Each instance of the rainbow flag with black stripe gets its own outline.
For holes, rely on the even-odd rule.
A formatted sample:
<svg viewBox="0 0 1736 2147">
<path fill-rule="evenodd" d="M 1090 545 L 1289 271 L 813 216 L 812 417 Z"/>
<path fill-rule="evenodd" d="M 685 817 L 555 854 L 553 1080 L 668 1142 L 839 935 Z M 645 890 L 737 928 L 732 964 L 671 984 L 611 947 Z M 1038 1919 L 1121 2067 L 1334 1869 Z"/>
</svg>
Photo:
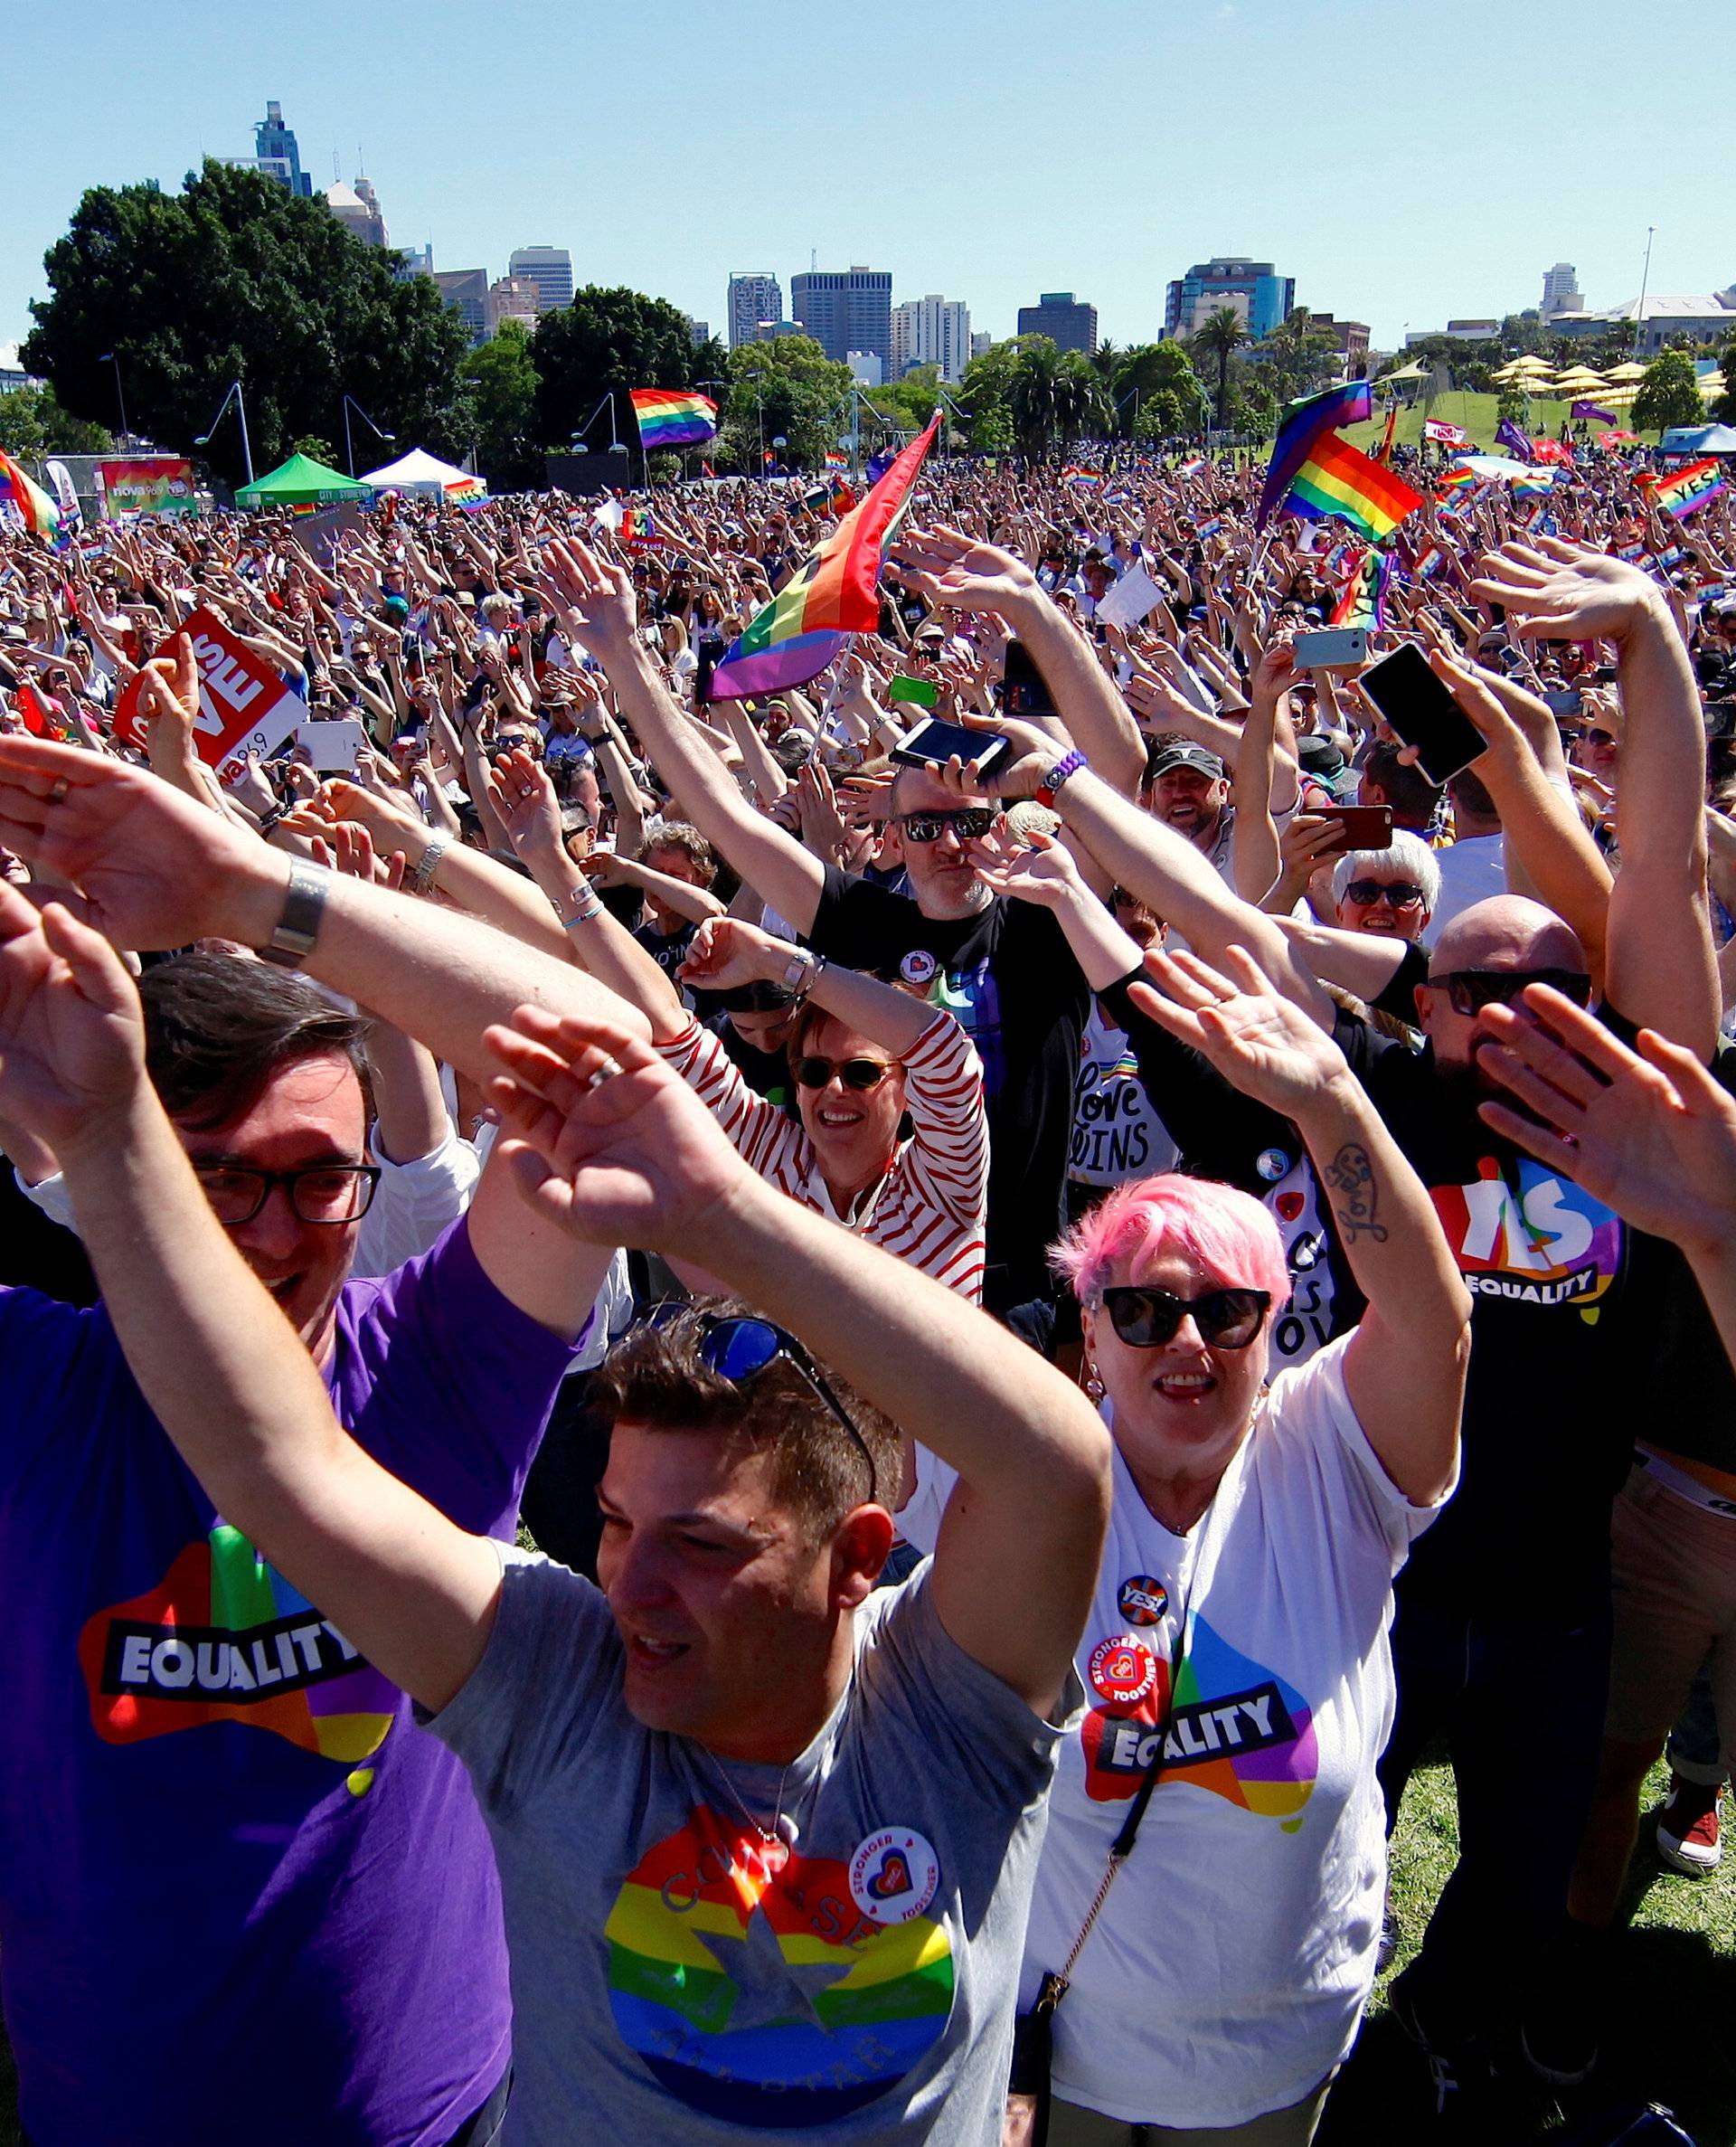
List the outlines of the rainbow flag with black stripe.
<svg viewBox="0 0 1736 2147">
<path fill-rule="evenodd" d="M 1684 467 L 1671 477 L 1646 487 L 1652 500 L 1663 512 L 1676 519 L 1684 518 L 1726 490 L 1726 481 L 1720 460 L 1708 456 Z"/>
<path fill-rule="evenodd" d="M 635 389 L 629 394 L 638 425 L 642 447 L 646 451 L 711 441 L 717 433 L 717 405 L 711 398 L 690 390 Z"/>
<path fill-rule="evenodd" d="M 4 451 L 0 451 L 0 505 L 10 505 L 16 512 L 27 532 L 45 536 L 58 543 L 63 535 L 61 509 Z"/>
<path fill-rule="evenodd" d="M 1288 511 L 1308 519 L 1341 518 L 1371 543 L 1383 539 L 1422 503 L 1422 496 L 1393 473 L 1330 431 L 1316 439 L 1293 473 L 1284 504 Z"/>
<path fill-rule="evenodd" d="M 942 415 L 938 410 L 926 430 L 901 451 L 864 499 L 840 520 L 769 604 L 760 610 L 712 674 L 710 699 L 734 699 L 775 693 L 805 684 L 835 660 L 850 633 L 875 631 L 880 619 L 878 585 L 882 555 L 906 515 L 914 479 L 938 433 Z"/>
</svg>

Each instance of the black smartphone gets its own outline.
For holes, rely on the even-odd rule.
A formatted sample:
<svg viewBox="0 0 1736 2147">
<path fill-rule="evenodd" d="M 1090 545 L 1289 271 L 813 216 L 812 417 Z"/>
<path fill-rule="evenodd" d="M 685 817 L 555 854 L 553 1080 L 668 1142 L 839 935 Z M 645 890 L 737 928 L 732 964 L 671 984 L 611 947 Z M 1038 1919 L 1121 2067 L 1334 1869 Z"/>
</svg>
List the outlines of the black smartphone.
<svg viewBox="0 0 1736 2147">
<path fill-rule="evenodd" d="M 1439 787 L 1481 755 L 1486 743 L 1471 721 L 1460 711 L 1448 688 L 1436 677 L 1419 646 L 1408 642 L 1362 675 L 1358 683 L 1402 743 L 1418 748 L 1418 765 L 1429 781 Z"/>
<path fill-rule="evenodd" d="M 1015 639 L 1007 643 L 1005 656 L 1003 703 L 1006 714 L 1033 717 L 1052 717 L 1058 713 L 1043 676 L 1024 646 Z"/>
<path fill-rule="evenodd" d="M 892 751 L 889 758 L 900 764 L 920 768 L 932 761 L 944 766 L 955 754 L 963 764 L 976 761 L 983 775 L 992 775 L 1004 762 L 1011 751 L 1011 742 L 1005 735 L 926 716 Z"/>
<path fill-rule="evenodd" d="M 1341 837 L 1321 855 L 1339 855 L 1353 851 L 1380 851 L 1391 848 L 1393 820 L 1392 808 L 1357 805 L 1320 809 L 1320 818 L 1337 821 Z"/>
</svg>

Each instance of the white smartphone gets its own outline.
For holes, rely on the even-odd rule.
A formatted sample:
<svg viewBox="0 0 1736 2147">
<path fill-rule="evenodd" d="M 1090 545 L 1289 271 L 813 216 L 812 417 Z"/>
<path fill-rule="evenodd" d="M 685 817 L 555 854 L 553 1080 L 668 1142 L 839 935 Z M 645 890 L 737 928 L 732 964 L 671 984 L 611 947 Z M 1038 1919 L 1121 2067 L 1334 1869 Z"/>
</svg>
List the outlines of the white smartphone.
<svg viewBox="0 0 1736 2147">
<path fill-rule="evenodd" d="M 369 742 L 363 724 L 347 718 L 305 722 L 297 727 L 297 742 L 307 751 L 312 768 L 318 772 L 354 772 L 360 755 Z"/>
</svg>

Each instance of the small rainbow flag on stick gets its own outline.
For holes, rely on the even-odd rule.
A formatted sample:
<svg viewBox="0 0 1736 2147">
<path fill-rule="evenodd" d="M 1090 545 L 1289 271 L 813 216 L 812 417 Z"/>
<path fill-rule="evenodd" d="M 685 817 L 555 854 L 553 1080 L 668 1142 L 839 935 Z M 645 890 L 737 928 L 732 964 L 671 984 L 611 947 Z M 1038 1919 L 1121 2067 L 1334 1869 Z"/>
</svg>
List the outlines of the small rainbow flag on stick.
<svg viewBox="0 0 1736 2147">
<path fill-rule="evenodd" d="M 1392 472 L 1331 432 L 1317 438 L 1292 476 L 1285 506 L 1288 511 L 1307 518 L 1335 517 L 1344 520 L 1372 544 L 1386 536 L 1422 503 L 1422 496 Z"/>
<path fill-rule="evenodd" d="M 1670 517 L 1680 519 L 1691 515 L 1727 488 L 1722 464 L 1715 458 L 1706 457 L 1689 464 L 1668 478 L 1646 487 L 1654 503 Z"/>
<path fill-rule="evenodd" d="M 907 511 L 912 484 L 939 430 L 942 415 L 938 410 L 926 430 L 901 450 L 865 498 L 826 535 L 769 604 L 759 611 L 712 674 L 710 699 L 736 699 L 783 691 L 812 680 L 839 655 L 849 633 L 875 631 L 879 622 L 878 575 L 883 553 Z"/>
<path fill-rule="evenodd" d="M 717 405 L 710 397 L 690 391 L 637 389 L 629 393 L 638 426 L 642 446 L 646 451 L 711 441 L 717 434 Z"/>
<path fill-rule="evenodd" d="M 61 534 L 62 515 L 58 506 L 4 451 L 0 451 L 0 506 L 10 505 L 18 514 L 26 531 L 59 541 Z"/>
</svg>

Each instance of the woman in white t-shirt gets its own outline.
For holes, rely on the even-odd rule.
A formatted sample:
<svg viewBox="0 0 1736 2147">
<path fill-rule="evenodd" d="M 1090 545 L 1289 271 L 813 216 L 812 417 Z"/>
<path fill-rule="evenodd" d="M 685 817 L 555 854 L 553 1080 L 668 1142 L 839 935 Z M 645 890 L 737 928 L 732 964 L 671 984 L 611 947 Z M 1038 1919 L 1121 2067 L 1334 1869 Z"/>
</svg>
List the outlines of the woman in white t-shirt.
<svg viewBox="0 0 1736 2147">
<path fill-rule="evenodd" d="M 1235 981 L 1189 958 L 1147 957 L 1168 998 L 1136 986 L 1146 1011 L 1302 1131 L 1368 1309 L 1357 1329 L 1267 1386 L 1268 1336 L 1289 1288 L 1277 1224 L 1250 1196 L 1208 1181 L 1167 1176 L 1118 1187 L 1065 1239 L 1056 1256 L 1080 1300 L 1088 1359 L 1105 1392 L 1116 1445 L 1115 1501 L 1097 1596 L 1077 1659 L 1088 1711 L 1063 1749 L 1027 1938 L 1020 2010 L 1030 2011 L 1050 1971 L 1071 1978 L 1053 2017 L 1052 2147 L 1124 2147 L 1131 2139 L 1288 2146 L 1308 2141 L 1373 1981 L 1384 1872 L 1383 1812 L 1373 1770 L 1392 1723 L 1393 1691 L 1387 1638 L 1393 1575 L 1454 1485 L 1470 1305 L 1428 1197 L 1333 1043 L 1234 950 Z M 1115 1840 L 1150 1772 L 1156 1779 L 1128 1858 L 1071 1964 Z"/>
</svg>

